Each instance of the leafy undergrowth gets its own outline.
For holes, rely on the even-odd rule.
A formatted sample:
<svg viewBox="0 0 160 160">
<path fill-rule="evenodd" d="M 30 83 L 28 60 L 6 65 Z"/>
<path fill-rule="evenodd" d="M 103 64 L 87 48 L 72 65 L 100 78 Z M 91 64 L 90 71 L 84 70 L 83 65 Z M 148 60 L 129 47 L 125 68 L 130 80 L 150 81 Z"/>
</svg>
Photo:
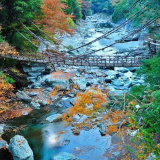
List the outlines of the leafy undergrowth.
<svg viewBox="0 0 160 160">
<path fill-rule="evenodd" d="M 19 117 L 23 115 L 25 111 L 26 112 L 30 112 L 31 110 L 31 108 L 27 108 L 23 109 L 22 106 L 23 105 L 22 102 L 19 102 L 13 99 L 16 99 L 16 95 L 13 92 L 14 89 L 13 84 L 15 81 L 2 72 L 0 72 L 0 120 L 3 121 L 7 119 L 11 119 L 15 117 Z"/>
<path fill-rule="evenodd" d="M 10 107 L 7 103 L 11 98 L 13 95 L 12 91 L 13 91 L 14 88 L 12 84 L 8 83 L 11 81 L 14 81 L 5 75 L 6 74 L 0 73 L 0 103 L 1 101 L 0 106 L 0 113 L 4 112 L 4 111 L 8 110 L 9 106 Z"/>
<path fill-rule="evenodd" d="M 10 55 L 18 55 L 19 54 L 14 47 L 10 46 L 8 43 L 4 42 L 0 43 L 0 54 L 3 55 L 7 54 Z"/>
</svg>

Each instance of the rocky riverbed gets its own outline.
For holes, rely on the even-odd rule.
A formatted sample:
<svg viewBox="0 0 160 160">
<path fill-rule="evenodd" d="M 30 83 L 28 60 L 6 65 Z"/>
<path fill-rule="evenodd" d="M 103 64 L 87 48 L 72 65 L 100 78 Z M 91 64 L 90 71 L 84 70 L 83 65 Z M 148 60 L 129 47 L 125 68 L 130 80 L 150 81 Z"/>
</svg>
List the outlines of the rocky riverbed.
<svg viewBox="0 0 160 160">
<path fill-rule="evenodd" d="M 104 137 L 107 126 L 99 123 L 102 115 L 97 116 L 93 129 L 89 129 L 79 130 L 73 126 L 66 127 L 62 121 L 62 113 L 65 113 L 73 105 L 76 100 L 76 94 L 81 91 L 85 92 L 85 91 L 93 86 L 96 86 L 101 89 L 109 89 L 109 94 L 119 96 L 128 91 L 132 86 L 139 85 L 144 85 L 144 76 L 138 77 L 135 72 L 138 69 L 132 67 L 126 68 L 122 67 L 109 69 L 102 69 L 95 67 L 55 66 L 56 71 L 53 72 L 51 67 L 36 63 L 23 64 L 23 70 L 31 84 L 15 93 L 17 102 L 21 102 L 21 110 L 13 110 L 12 112 L 1 114 L 1 117 L 10 118 L 14 118 L 5 122 L 8 124 L 0 124 L 0 135 L 4 139 L 0 139 L 0 148 L 8 148 L 12 156 L 7 152 L 0 152 L 0 157 L 11 159 L 13 158 L 19 160 L 21 159 L 30 160 L 34 159 L 39 160 L 63 160 L 61 159 L 76 160 L 81 159 L 85 160 L 90 159 L 90 160 L 107 159 L 109 160 L 117 158 L 121 156 L 126 152 L 125 147 L 120 151 L 116 149 L 117 143 L 122 141 L 117 134 L 105 136 Z M 62 43 L 70 48 L 75 47 L 88 42 L 102 35 L 117 25 L 111 23 L 109 18 L 104 15 L 94 15 L 89 17 L 88 17 L 86 21 L 81 21 L 79 27 L 78 25 L 74 36 L 62 36 Z M 97 52 L 96 56 L 133 55 L 142 52 L 148 52 L 144 42 L 140 39 L 146 35 L 145 31 L 127 40 L 122 44 L 117 44 L 103 51 Z M 98 41 L 90 46 L 79 50 L 72 54 L 82 54 L 99 49 L 128 34 L 126 28 L 122 29 L 111 35 Z M 50 94 L 56 86 L 59 86 L 61 91 L 68 91 L 66 95 L 57 94 L 51 97 Z M 82 121 L 89 117 L 84 116 L 77 116 L 75 118 L 77 122 Z M 78 88 L 71 90 L 73 84 L 77 85 Z M 25 137 L 18 136 L 18 134 L 19 134 Z M 61 136 L 58 135 L 62 132 Z M 50 106 L 48 103 L 50 100 Z M 44 50 L 45 46 L 42 47 Z M 63 46 L 61 49 L 64 50 Z"/>
</svg>

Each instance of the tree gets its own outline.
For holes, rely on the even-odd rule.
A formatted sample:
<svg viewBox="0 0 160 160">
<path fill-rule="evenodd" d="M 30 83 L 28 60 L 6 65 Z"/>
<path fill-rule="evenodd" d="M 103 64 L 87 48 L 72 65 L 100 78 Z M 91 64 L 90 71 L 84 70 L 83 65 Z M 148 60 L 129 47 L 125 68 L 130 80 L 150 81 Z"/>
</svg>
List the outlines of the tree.
<svg viewBox="0 0 160 160">
<path fill-rule="evenodd" d="M 61 0 L 62 3 L 63 1 L 64 5 L 65 3 L 67 7 L 68 6 L 65 11 L 66 13 L 75 16 L 72 18 L 76 21 L 80 19 L 82 17 L 80 4 L 82 3 L 76 0 Z"/>
<path fill-rule="evenodd" d="M 40 13 L 40 7 L 42 3 L 42 0 L 27 0 L 23 1 L 17 0 L 1 0 L 1 3 L 2 9 L 0 13 L 2 29 L 2 35 L 6 41 L 8 41 L 11 45 L 16 46 L 17 49 L 23 51 L 28 50 L 26 51 L 32 50 L 36 50 L 36 48 L 20 35 L 15 29 L 15 28 L 21 32 L 24 36 L 32 41 L 33 39 L 33 37 L 28 34 L 26 30 L 22 27 L 22 23 L 27 25 L 27 26 L 31 27 L 30 21 L 33 21 Z"/>
<path fill-rule="evenodd" d="M 64 10 L 67 9 L 67 6 L 63 3 L 60 2 L 60 0 L 44 0 L 44 3 L 41 8 L 42 10 L 42 17 L 41 15 L 40 20 L 36 21 L 38 23 L 36 24 L 42 25 L 45 31 L 52 34 L 58 33 L 63 34 L 66 32 L 70 34 L 73 34 L 73 29 L 70 28 L 71 19 L 73 16 L 65 14 Z"/>
<path fill-rule="evenodd" d="M 139 74 L 145 74 L 146 81 L 150 83 L 153 88 L 156 85 L 160 85 L 160 65 L 159 60 L 160 62 L 160 57 L 156 56 L 153 58 L 148 60 L 144 60 L 142 65 L 138 71 Z"/>
<path fill-rule="evenodd" d="M 91 8 L 90 1 L 86 0 L 83 0 L 81 6 L 82 4 L 82 9 L 83 19 L 85 19 L 85 17 L 90 15 L 91 13 Z"/>
<path fill-rule="evenodd" d="M 91 0 L 92 4 L 91 2 L 91 8 L 94 14 L 95 13 L 106 13 L 110 15 L 113 13 L 113 7 L 110 0 Z"/>
<path fill-rule="evenodd" d="M 140 23 L 144 23 L 149 19 L 150 19 L 159 14 L 160 2 L 159 0 L 151 0 L 153 1 L 148 0 L 144 0 L 143 2 L 139 0 L 111 0 L 112 4 L 114 7 L 114 12 L 112 18 L 112 19 L 114 22 L 118 22 L 120 20 L 124 18 L 126 18 L 132 15 L 136 12 L 140 10 L 148 3 L 150 4 L 146 7 L 147 11 L 142 15 L 138 17 L 134 20 L 134 24 L 137 25 L 142 24 Z"/>
</svg>

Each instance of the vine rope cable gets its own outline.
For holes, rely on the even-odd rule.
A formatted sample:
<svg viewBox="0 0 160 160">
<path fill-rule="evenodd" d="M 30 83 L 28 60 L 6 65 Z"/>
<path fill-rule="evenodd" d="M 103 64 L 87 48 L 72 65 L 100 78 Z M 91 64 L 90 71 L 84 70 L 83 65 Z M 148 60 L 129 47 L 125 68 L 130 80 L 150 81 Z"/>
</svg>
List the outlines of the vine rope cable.
<svg viewBox="0 0 160 160">
<path fill-rule="evenodd" d="M 151 20 L 138 29 L 133 31 L 134 32 L 130 32 L 132 33 L 128 35 L 119 40 L 118 41 L 111 44 L 107 46 L 100 49 L 98 49 L 92 52 L 85 54 L 74 57 L 71 57 L 74 59 L 79 58 L 85 56 L 87 56 L 93 54 L 97 52 L 105 49 L 111 47 L 116 44 L 122 42 L 127 38 L 134 35 L 138 32 L 150 25 L 158 19 L 160 18 L 160 16 L 157 16 Z"/>
<path fill-rule="evenodd" d="M 143 14 L 143 13 L 147 11 L 147 9 L 145 9 L 150 3 L 151 2 L 147 3 L 143 9 L 137 12 L 126 20 L 126 21 L 122 23 L 108 32 L 107 32 L 103 35 L 99 37 L 94 40 L 87 43 L 76 48 L 72 49 L 68 51 L 63 52 L 63 53 L 67 53 L 77 50 L 81 48 L 89 45 L 105 37 L 110 35 L 124 26 L 132 21 L 136 18 L 138 17 L 136 16 L 139 16 Z"/>
</svg>

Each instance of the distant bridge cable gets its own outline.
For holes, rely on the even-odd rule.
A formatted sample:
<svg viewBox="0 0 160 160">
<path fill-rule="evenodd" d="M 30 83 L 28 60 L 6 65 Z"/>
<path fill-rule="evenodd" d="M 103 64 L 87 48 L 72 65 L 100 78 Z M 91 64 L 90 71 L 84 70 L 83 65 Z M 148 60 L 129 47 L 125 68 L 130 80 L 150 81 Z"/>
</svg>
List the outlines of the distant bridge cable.
<svg viewBox="0 0 160 160">
<path fill-rule="evenodd" d="M 138 0 L 130 7 L 129 11 L 130 9 L 130 12 L 136 7 L 139 2 L 141 3 L 143 0 Z"/>
<path fill-rule="evenodd" d="M 34 46 L 38 48 L 39 46 L 35 44 L 24 35 L 17 29 L 14 27 L 13 27 L 15 31 L 16 31 L 25 39 L 29 42 Z"/>
<path fill-rule="evenodd" d="M 89 45 L 105 37 L 110 35 L 124 26 L 132 21 L 138 17 L 136 16 L 141 16 L 143 14 L 147 11 L 146 7 L 150 4 L 150 2 L 146 4 L 144 8 L 143 6 L 143 9 L 137 12 L 126 20 L 126 21 L 122 23 L 108 32 L 107 32 L 103 35 L 99 37 L 94 40 L 87 43 L 76 48 L 72 49 L 68 51 L 63 52 L 63 53 L 67 53 L 78 50 L 79 49 Z"/>
<path fill-rule="evenodd" d="M 53 40 L 54 43 L 58 43 L 60 45 L 64 46 L 64 47 L 69 49 L 70 48 L 58 42 L 59 40 L 54 38 L 46 33 L 33 22 L 31 22 L 33 26 L 39 30 L 39 31 L 45 35 L 50 39 Z"/>
<path fill-rule="evenodd" d="M 85 56 L 87 56 L 93 54 L 97 52 L 105 49 L 111 47 L 116 44 L 122 42 L 127 38 L 129 38 L 129 37 L 134 35 L 139 32 L 143 29 L 147 27 L 153 23 L 158 19 L 160 18 L 160 16 L 157 16 L 151 20 L 138 29 L 133 31 L 134 32 L 130 32 L 132 33 L 115 42 L 103 48 L 93 51 L 89 53 L 77 56 L 71 58 L 74 59 L 79 58 Z"/>
<path fill-rule="evenodd" d="M 34 33 L 29 29 L 28 28 L 26 25 L 22 24 L 23 26 L 29 33 L 31 35 L 40 42 L 41 42 L 45 45 L 48 46 L 48 45 L 45 41 L 45 40 L 41 38 Z M 53 50 L 60 55 L 63 55 L 63 53 L 61 53 L 54 48 Z"/>
</svg>

